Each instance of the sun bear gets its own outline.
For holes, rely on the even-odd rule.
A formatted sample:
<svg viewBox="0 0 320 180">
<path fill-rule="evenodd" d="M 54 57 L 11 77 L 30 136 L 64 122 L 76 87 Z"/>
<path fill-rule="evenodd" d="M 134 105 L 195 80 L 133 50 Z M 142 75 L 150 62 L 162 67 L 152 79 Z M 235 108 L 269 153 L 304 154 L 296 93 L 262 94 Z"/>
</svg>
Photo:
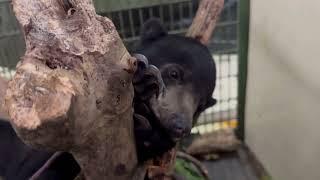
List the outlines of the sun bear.
<svg viewBox="0 0 320 180">
<path fill-rule="evenodd" d="M 216 100 L 212 98 L 216 80 L 216 68 L 212 56 L 207 47 L 196 40 L 187 37 L 176 35 L 170 35 L 158 19 L 151 19 L 146 22 L 142 28 L 140 41 L 134 53 L 144 54 L 150 65 L 151 64 L 160 70 L 162 80 L 165 86 L 165 90 L 157 96 L 150 97 L 145 100 L 137 100 L 134 107 L 137 127 L 135 132 L 137 144 L 139 161 L 143 161 L 162 154 L 175 146 L 176 142 L 190 133 L 192 127 L 195 123 L 201 112 L 215 104 Z M 144 92 L 137 89 L 135 93 L 140 94 L 136 97 L 143 97 Z M 141 119 L 142 123 L 138 121 Z"/>
</svg>

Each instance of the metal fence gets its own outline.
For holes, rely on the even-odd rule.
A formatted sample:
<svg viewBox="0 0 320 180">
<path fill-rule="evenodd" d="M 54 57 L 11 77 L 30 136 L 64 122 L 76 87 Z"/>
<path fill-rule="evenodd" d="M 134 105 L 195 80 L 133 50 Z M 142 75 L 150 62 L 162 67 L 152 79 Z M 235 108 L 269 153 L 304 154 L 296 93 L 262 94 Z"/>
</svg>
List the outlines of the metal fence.
<svg viewBox="0 0 320 180">
<path fill-rule="evenodd" d="M 13 75 L 15 67 L 16 64 L 19 58 L 23 53 L 25 44 L 20 32 L 18 23 L 13 15 L 13 13 L 10 0 L 0 0 L 0 75 L 9 78 Z"/>
<path fill-rule="evenodd" d="M 207 110 L 202 114 L 196 127 L 192 131 L 203 133 L 222 128 L 231 127 L 235 128 L 237 126 L 238 86 L 238 78 L 237 29 L 238 21 L 237 12 L 238 0 L 225 0 L 225 5 L 214 33 L 214 37 L 210 41 L 209 48 L 215 60 L 217 67 L 217 84 L 216 89 L 213 95 L 218 101 L 217 105 Z M 134 46 L 139 37 L 139 32 L 142 24 L 151 17 L 159 17 L 171 34 L 184 34 L 191 23 L 197 9 L 199 0 L 116 0 L 102 1 L 96 0 L 95 2 L 97 12 L 102 15 L 111 18 L 115 25 L 126 46 L 130 51 Z M 9 0 L 0 0 L 0 75 L 9 78 L 13 75 L 16 64 L 24 50 L 24 42 L 19 30 L 18 25 L 13 15 Z"/>
</svg>

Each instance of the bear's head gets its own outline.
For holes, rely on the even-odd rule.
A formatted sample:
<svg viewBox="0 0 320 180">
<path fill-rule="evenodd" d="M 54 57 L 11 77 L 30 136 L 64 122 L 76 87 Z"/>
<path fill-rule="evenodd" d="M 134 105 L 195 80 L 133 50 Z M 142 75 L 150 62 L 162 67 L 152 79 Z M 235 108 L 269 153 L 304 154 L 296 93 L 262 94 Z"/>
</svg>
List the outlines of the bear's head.
<svg viewBox="0 0 320 180">
<path fill-rule="evenodd" d="M 197 40 L 177 35 L 170 35 L 165 29 L 158 19 L 151 19 L 144 24 L 141 33 L 141 39 L 135 52 L 145 55 L 151 64 L 155 65 L 160 71 L 166 87 L 166 91 L 157 98 L 153 98 L 150 103 L 150 106 L 157 119 L 166 130 L 170 137 L 176 141 L 190 133 L 192 127 L 201 113 L 207 108 L 215 104 L 216 100 L 212 98 L 212 94 L 215 87 L 216 75 L 216 68 L 212 56 L 207 47 L 198 42 Z"/>
</svg>

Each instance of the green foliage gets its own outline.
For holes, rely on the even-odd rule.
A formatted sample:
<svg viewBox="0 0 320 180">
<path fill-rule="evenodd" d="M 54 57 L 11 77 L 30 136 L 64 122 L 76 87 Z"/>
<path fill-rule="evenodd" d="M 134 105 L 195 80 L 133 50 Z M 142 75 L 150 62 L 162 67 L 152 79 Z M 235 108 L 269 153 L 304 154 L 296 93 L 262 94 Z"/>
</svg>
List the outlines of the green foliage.
<svg viewBox="0 0 320 180">
<path fill-rule="evenodd" d="M 175 172 L 180 175 L 184 176 L 186 179 L 191 180 L 205 180 L 205 179 L 197 169 L 191 162 L 186 161 L 182 159 L 177 159 L 176 161 L 175 168 Z"/>
<path fill-rule="evenodd" d="M 261 180 L 271 180 L 273 179 L 269 176 L 263 176 L 262 175 Z"/>
</svg>

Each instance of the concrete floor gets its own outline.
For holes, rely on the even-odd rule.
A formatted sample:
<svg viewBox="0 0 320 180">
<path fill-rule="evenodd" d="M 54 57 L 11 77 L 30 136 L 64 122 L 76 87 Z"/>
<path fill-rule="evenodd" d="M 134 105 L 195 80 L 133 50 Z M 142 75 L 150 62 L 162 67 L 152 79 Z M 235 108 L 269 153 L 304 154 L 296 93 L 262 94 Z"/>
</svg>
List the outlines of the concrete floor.
<svg viewBox="0 0 320 180">
<path fill-rule="evenodd" d="M 218 160 L 210 161 L 204 161 L 203 164 L 207 167 L 209 174 L 211 180 L 258 180 L 262 177 L 267 177 L 266 173 L 263 168 L 261 164 L 257 162 L 257 160 L 252 157 L 253 155 L 249 153 L 246 148 L 241 147 L 237 152 L 222 154 Z"/>
</svg>

